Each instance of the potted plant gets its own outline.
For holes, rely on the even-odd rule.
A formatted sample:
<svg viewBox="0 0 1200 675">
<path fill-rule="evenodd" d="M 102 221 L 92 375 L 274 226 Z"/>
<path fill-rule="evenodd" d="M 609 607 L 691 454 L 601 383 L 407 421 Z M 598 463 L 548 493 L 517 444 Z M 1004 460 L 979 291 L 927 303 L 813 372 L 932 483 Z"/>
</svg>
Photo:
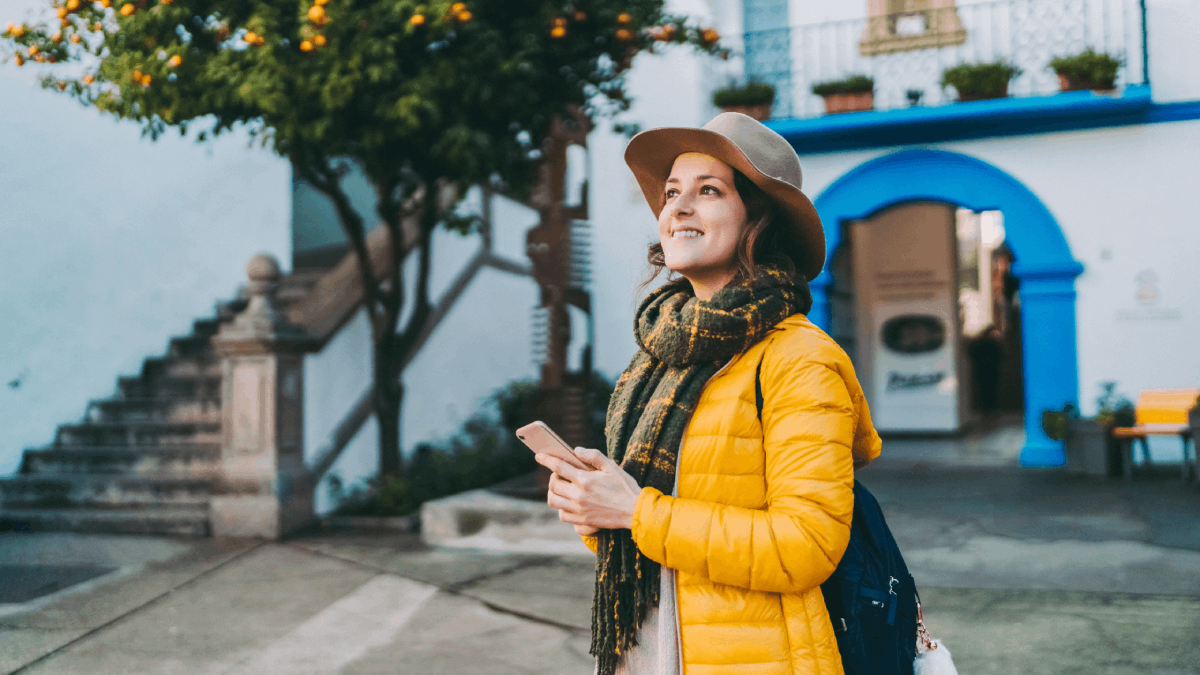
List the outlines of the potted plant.
<svg viewBox="0 0 1200 675">
<path fill-rule="evenodd" d="M 752 81 L 743 86 L 732 85 L 719 89 L 713 93 L 712 100 L 714 105 L 726 112 L 739 112 L 747 115 L 759 121 L 765 121 L 770 119 L 771 110 L 775 95 L 775 90 L 773 86 L 766 83 Z"/>
<path fill-rule="evenodd" d="M 1101 382 L 1102 394 L 1097 399 L 1098 411 L 1096 416 L 1088 418 L 1081 417 L 1074 405 L 1068 403 L 1060 410 L 1047 410 L 1042 413 L 1042 428 L 1052 440 L 1063 440 L 1067 463 L 1066 469 L 1071 472 L 1103 477 L 1121 475 L 1122 470 L 1119 445 L 1111 435 L 1111 429 L 1115 426 L 1133 426 L 1134 408 L 1132 402 L 1115 392 L 1115 382 Z"/>
<path fill-rule="evenodd" d="M 868 111 L 874 109 L 874 83 L 873 78 L 863 75 L 852 75 L 842 79 L 817 83 L 811 87 L 812 93 L 823 98 L 827 114 L 846 112 Z"/>
<path fill-rule="evenodd" d="M 952 86 L 957 90 L 959 101 L 963 102 L 1008 97 L 1008 83 L 1023 72 L 1019 67 L 1002 61 L 977 64 L 962 64 L 943 70 L 940 86 Z"/>
<path fill-rule="evenodd" d="M 1103 53 L 1096 53 L 1091 47 L 1086 50 L 1076 55 L 1055 58 L 1050 61 L 1050 68 L 1054 70 L 1058 76 L 1062 91 L 1093 90 L 1114 91 L 1117 72 L 1124 63 L 1122 59 Z"/>
</svg>

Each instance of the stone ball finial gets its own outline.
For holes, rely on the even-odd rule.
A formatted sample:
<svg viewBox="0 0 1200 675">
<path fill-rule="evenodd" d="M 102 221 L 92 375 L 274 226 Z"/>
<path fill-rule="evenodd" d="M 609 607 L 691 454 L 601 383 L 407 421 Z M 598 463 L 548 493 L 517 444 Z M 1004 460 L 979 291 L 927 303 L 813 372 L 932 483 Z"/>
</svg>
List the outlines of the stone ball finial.
<svg viewBox="0 0 1200 675">
<path fill-rule="evenodd" d="M 281 272 L 279 264 L 274 256 L 267 254 L 257 254 L 251 258 L 247 265 L 246 270 L 247 275 L 251 282 L 268 283 L 276 283 L 281 277 Z"/>
</svg>

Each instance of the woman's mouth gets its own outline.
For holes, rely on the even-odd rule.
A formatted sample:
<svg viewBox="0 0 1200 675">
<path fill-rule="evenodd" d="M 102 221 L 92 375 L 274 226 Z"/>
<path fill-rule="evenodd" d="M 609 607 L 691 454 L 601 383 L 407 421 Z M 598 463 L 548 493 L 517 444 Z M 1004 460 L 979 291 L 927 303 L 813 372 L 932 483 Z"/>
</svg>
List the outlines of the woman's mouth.
<svg viewBox="0 0 1200 675">
<path fill-rule="evenodd" d="M 702 236 L 701 232 L 690 230 L 682 230 L 673 233 L 671 236 L 672 239 L 693 239 Z"/>
</svg>

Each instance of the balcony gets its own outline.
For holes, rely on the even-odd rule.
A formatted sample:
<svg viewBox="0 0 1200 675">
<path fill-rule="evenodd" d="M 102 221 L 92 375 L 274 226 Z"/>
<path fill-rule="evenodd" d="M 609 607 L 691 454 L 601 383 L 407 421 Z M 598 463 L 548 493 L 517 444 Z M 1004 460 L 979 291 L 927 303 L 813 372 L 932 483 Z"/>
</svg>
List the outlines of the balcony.
<svg viewBox="0 0 1200 675">
<path fill-rule="evenodd" d="M 870 75 L 875 80 L 874 101 L 875 111 L 946 106 L 956 101 L 955 92 L 940 87 L 941 71 L 954 65 L 1004 60 L 1019 67 L 1024 72 L 1009 83 L 1009 97 L 1023 99 L 1053 96 L 1061 91 L 1058 78 L 1048 65 L 1052 58 L 1078 53 L 1089 47 L 1125 59 L 1116 81 L 1118 92 L 1144 92 L 1146 82 L 1143 15 L 1140 0 L 1001 0 L 954 3 L 948 0 L 883 0 L 874 0 L 868 6 L 903 10 L 882 13 L 866 18 L 752 31 L 745 34 L 746 76 L 773 84 L 777 90 L 772 119 L 802 120 L 824 115 L 823 99 L 810 93 L 813 84 L 859 74 Z M 1024 107 L 1037 106 L 1037 101 L 1023 100 Z"/>
</svg>

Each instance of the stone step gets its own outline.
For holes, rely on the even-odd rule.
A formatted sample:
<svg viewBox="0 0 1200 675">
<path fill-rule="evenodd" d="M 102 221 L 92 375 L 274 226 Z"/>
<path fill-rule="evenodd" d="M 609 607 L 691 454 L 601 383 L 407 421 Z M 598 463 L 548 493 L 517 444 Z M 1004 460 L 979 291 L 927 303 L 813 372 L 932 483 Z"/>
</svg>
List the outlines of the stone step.
<svg viewBox="0 0 1200 675">
<path fill-rule="evenodd" d="M 198 319 L 193 322 L 193 337 L 208 339 L 217 334 L 219 329 L 220 321 L 217 317 L 209 317 L 211 318 Z"/>
<path fill-rule="evenodd" d="M 118 474 L 143 475 L 166 474 L 189 477 L 210 477 L 216 472 L 220 456 L 219 444 L 199 444 L 184 446 L 159 446 L 129 447 L 84 446 L 65 448 L 26 449 L 20 471 L 21 475 L 90 474 Z"/>
<path fill-rule="evenodd" d="M 176 359 L 197 358 L 203 358 L 212 354 L 211 345 L 211 335 L 194 333 L 187 336 L 177 336 L 170 339 L 167 350 L 168 357 Z"/>
<path fill-rule="evenodd" d="M 479 489 L 425 502 L 420 509 L 421 537 L 427 545 L 460 548 L 473 548 L 515 553 L 594 556 L 570 525 L 561 521 L 558 512 L 543 500 L 535 501 L 511 497 L 483 489 Z"/>
<path fill-rule="evenodd" d="M 149 357 L 144 360 L 140 377 L 143 381 L 152 381 L 164 378 L 180 378 L 221 376 L 220 363 L 214 353 L 210 352 L 191 357 L 182 357 L 176 358 L 171 356 Z"/>
<path fill-rule="evenodd" d="M 126 376 L 118 378 L 118 393 L 120 398 L 182 398 L 186 399 L 209 398 L 219 398 L 221 379 L 219 371 L 200 373 L 146 379 L 139 376 Z"/>
<path fill-rule="evenodd" d="M 156 507 L 207 508 L 211 490 L 211 479 L 169 475 L 151 476 L 64 474 L 51 475 L 23 475 L 0 480 L 0 503 L 5 509 L 76 508 L 124 509 Z"/>
<path fill-rule="evenodd" d="M 220 424 L 207 422 L 103 422 L 60 425 L 56 433 L 54 447 L 75 446 L 129 446 L 166 444 L 171 445 L 190 445 L 220 442 Z"/>
<path fill-rule="evenodd" d="M 63 509 L 0 509 L 0 531 L 26 532 L 67 531 L 85 533 L 142 534 L 189 536 L 196 537 L 207 536 L 210 532 L 208 511 L 188 508 L 157 507 L 151 508 L 123 510 Z"/>
<path fill-rule="evenodd" d="M 94 400 L 88 404 L 85 420 L 92 423 L 141 422 L 179 422 L 220 423 L 221 403 L 219 398 L 211 397 L 198 399 L 170 399 L 142 398 Z"/>
</svg>

